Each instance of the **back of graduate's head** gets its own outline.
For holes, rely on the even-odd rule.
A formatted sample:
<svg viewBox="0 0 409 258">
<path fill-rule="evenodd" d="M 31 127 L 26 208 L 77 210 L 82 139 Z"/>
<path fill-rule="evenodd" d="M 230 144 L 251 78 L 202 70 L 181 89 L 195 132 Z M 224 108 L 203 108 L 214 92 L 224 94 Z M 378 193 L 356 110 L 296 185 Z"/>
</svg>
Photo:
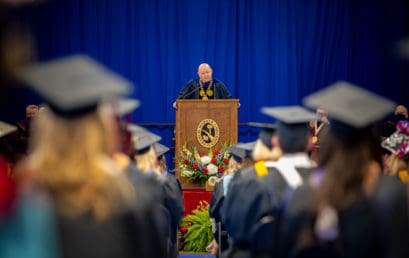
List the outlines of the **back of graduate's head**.
<svg viewBox="0 0 409 258">
<path fill-rule="evenodd" d="M 309 132 L 309 122 L 315 118 L 315 114 L 299 106 L 289 106 L 287 107 L 281 107 L 263 108 L 262 111 L 265 114 L 277 118 L 276 128 L 277 126 L 276 133 L 278 139 L 278 143 L 283 153 L 288 153 L 306 152 L 310 134 Z"/>
<path fill-rule="evenodd" d="M 54 123 L 66 124 L 62 129 L 57 126 L 50 127 L 56 130 L 64 131 L 68 129 L 79 131 L 80 124 L 88 123 L 93 120 L 95 125 L 100 127 L 109 135 L 105 135 L 108 148 L 112 151 L 117 149 L 119 133 L 117 129 L 117 123 L 115 122 L 112 104 L 112 100 L 121 95 L 129 93 L 132 88 L 130 82 L 123 78 L 89 57 L 84 55 L 73 55 L 48 61 L 31 64 L 18 71 L 18 78 L 42 97 L 48 107 L 46 114 L 42 116 L 41 120 L 49 119 Z M 45 130 L 49 131 L 49 129 L 40 127 L 39 130 Z M 90 139 L 84 137 L 84 143 Z"/>
<path fill-rule="evenodd" d="M 161 149 L 163 145 L 159 145 L 158 143 L 161 139 L 161 137 L 155 134 L 140 126 L 133 124 L 127 125 L 132 134 L 132 138 L 133 150 L 132 157 L 135 161 L 138 169 L 143 172 L 153 172 L 159 175 L 162 175 L 161 170 L 159 167 L 158 154 L 156 148 L 157 146 L 163 154 L 167 151 L 163 152 Z"/>
<path fill-rule="evenodd" d="M 304 98 L 304 104 L 311 108 L 322 107 L 326 110 L 331 113 L 330 126 L 330 130 L 325 139 L 323 139 L 320 152 L 325 154 L 327 148 L 336 151 L 344 151 L 346 156 L 358 149 L 369 148 L 370 157 L 378 161 L 381 152 L 379 131 L 376 123 L 394 110 L 395 104 L 391 101 L 350 83 L 341 81 L 333 84 L 323 89 Z"/>
<path fill-rule="evenodd" d="M 380 143 L 380 138 L 377 129 L 374 125 L 376 122 L 384 118 L 384 116 L 393 111 L 394 103 L 386 99 L 359 87 L 346 82 L 338 82 L 305 98 L 303 103 L 312 108 L 322 106 L 331 113 L 330 128 L 329 132 L 322 141 L 320 152 L 320 165 L 325 168 L 326 173 L 323 186 L 323 191 L 335 206 L 339 207 L 348 203 L 359 195 L 372 190 L 374 179 L 378 177 L 382 165 Z"/>
<path fill-rule="evenodd" d="M 229 165 L 227 170 L 224 174 L 229 174 L 237 171 L 237 170 L 245 168 L 250 166 L 254 163 L 251 157 L 254 150 L 254 149 L 256 142 L 250 142 L 246 143 L 239 143 L 232 145 L 227 148 L 227 150 L 231 155 L 229 161 Z"/>
<path fill-rule="evenodd" d="M 256 123 L 252 122 L 248 124 L 248 126 L 260 128 L 260 133 L 259 131 L 258 139 L 253 143 L 251 155 L 252 159 L 256 162 L 262 160 L 277 160 L 281 155 L 281 149 L 277 146 L 273 146 L 273 137 L 276 131 L 276 125 L 271 123 Z"/>
<path fill-rule="evenodd" d="M 304 152 L 307 150 L 307 146 L 310 138 L 309 127 L 307 123 L 298 124 L 294 125 L 290 125 L 283 123 L 279 122 L 277 126 L 277 135 L 280 147 L 283 153 L 291 153 Z"/>
<path fill-rule="evenodd" d="M 116 167 L 109 157 L 116 144 L 117 131 L 112 104 L 107 101 L 131 90 L 128 82 L 88 57 L 80 55 L 76 55 L 46 62 L 33 64 L 19 71 L 19 78 L 43 97 L 48 107 L 36 120 L 30 141 L 29 165 L 37 174 L 38 178 L 52 194 L 58 211 L 65 215 L 76 216 L 89 212 L 98 219 L 106 218 L 121 206 L 128 197 L 131 199 L 131 189 L 128 182 L 118 176 Z M 82 193 L 85 188 L 94 194 L 85 198 Z"/>
</svg>

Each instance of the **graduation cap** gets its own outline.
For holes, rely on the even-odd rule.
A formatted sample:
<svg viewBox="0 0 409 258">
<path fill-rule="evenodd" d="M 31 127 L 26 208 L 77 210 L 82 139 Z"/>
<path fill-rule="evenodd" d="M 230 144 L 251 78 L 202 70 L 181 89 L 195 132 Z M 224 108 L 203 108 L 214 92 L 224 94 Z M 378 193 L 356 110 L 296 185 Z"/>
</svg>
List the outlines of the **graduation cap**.
<svg viewBox="0 0 409 258">
<path fill-rule="evenodd" d="M 128 124 L 128 130 L 130 130 L 132 134 L 132 142 L 134 147 L 138 152 L 138 154 L 143 154 L 147 152 L 148 152 L 152 145 L 156 143 L 161 140 L 160 136 L 155 134 L 140 126 L 134 124 L 130 124 L 129 126 Z"/>
<path fill-rule="evenodd" d="M 14 126 L 10 124 L 6 123 L 2 121 L 0 121 L 0 138 L 9 134 L 17 130 L 17 127 Z"/>
<path fill-rule="evenodd" d="M 346 139 L 358 136 L 366 132 L 370 126 L 379 121 L 394 110 L 395 103 L 387 99 L 350 83 L 344 81 L 340 81 L 326 88 L 304 98 L 303 101 L 305 105 L 311 108 L 321 107 L 328 111 L 331 115 L 330 130 L 339 137 Z"/>
<path fill-rule="evenodd" d="M 262 142 L 264 145 L 271 149 L 273 147 L 271 139 L 276 130 L 276 126 L 275 124 L 267 123 L 254 122 L 250 122 L 246 125 L 253 127 L 256 127 L 261 129 L 258 137 Z"/>
<path fill-rule="evenodd" d="M 156 152 L 158 157 L 160 157 L 170 150 L 170 148 L 168 148 L 168 147 L 157 142 L 154 144 Z"/>
<path fill-rule="evenodd" d="M 248 143 L 240 143 L 233 145 L 229 146 L 227 149 L 228 152 L 232 154 L 232 156 L 236 161 L 240 163 L 242 162 L 244 158 L 252 156 L 251 155 L 252 151 L 254 148 L 256 142 L 250 142 Z"/>
<path fill-rule="evenodd" d="M 117 116 L 123 116 L 131 113 L 140 106 L 140 101 L 136 99 L 128 98 L 121 98 L 119 99 L 118 99 L 114 106 L 114 111 Z"/>
<path fill-rule="evenodd" d="M 48 104 L 53 112 L 60 116 L 67 117 L 73 117 L 85 114 L 95 110 L 98 104 L 102 101 L 110 97 L 130 93 L 132 88 L 130 82 L 85 55 L 74 55 L 46 62 L 33 64 L 23 69 L 18 72 L 18 77 L 41 95 Z"/>
<path fill-rule="evenodd" d="M 280 142 L 280 146 L 283 151 L 289 153 L 301 151 L 301 149 L 304 149 L 309 135 L 310 130 L 309 125 L 310 121 L 315 118 L 315 113 L 312 112 L 300 106 L 281 106 L 279 107 L 266 107 L 262 108 L 262 113 L 272 117 L 276 118 L 277 134 L 279 138 Z"/>
</svg>

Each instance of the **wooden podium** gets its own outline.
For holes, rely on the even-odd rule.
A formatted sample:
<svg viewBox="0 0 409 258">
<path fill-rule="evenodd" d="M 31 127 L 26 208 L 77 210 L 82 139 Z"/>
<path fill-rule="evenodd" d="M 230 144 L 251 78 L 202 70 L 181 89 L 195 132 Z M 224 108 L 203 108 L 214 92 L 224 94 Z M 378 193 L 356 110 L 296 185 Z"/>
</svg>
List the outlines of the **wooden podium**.
<svg viewBox="0 0 409 258">
<path fill-rule="evenodd" d="M 213 149 L 218 149 L 226 142 L 237 143 L 238 133 L 238 115 L 239 99 L 233 99 L 199 100 L 187 99 L 181 99 L 176 102 L 177 107 L 176 116 L 175 141 L 175 154 L 177 158 L 185 142 L 189 148 L 195 146 L 201 153 L 207 153 L 211 147 Z M 180 177 L 180 173 L 177 174 L 184 187 L 187 181 Z M 178 168 L 177 159 L 174 167 Z"/>
</svg>

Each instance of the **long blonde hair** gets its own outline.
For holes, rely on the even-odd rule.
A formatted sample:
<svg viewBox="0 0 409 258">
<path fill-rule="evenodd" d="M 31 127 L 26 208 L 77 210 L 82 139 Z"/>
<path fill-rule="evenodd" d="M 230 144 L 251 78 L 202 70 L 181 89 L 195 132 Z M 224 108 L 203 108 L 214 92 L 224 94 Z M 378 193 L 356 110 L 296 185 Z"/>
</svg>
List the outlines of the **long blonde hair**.
<svg viewBox="0 0 409 258">
<path fill-rule="evenodd" d="M 258 139 L 255 145 L 252 153 L 252 157 L 254 161 L 259 161 L 264 160 L 275 161 L 279 159 L 282 155 L 282 153 L 281 149 L 277 147 L 273 147 L 272 149 L 268 148 L 260 139 Z"/>
<path fill-rule="evenodd" d="M 161 172 L 161 169 L 158 162 L 157 155 L 155 149 L 151 146 L 147 152 L 142 154 L 136 154 L 135 157 L 136 165 L 137 167 L 140 171 L 145 173 L 152 172 L 158 176 L 160 178 L 164 177 L 163 176 Z"/>
<path fill-rule="evenodd" d="M 110 147 L 107 140 L 106 129 L 104 123 L 107 113 L 98 109 L 97 111 L 74 119 L 64 119 L 47 110 L 33 122 L 33 133 L 30 142 L 29 156 L 27 164 L 34 171 L 38 180 L 51 194 L 58 212 L 67 216 L 79 216 L 86 213 L 91 213 L 95 218 L 100 220 L 108 217 L 116 210 L 125 204 L 131 204 L 133 197 L 133 189 L 126 179 L 120 175 L 113 161 L 109 158 L 108 151 Z"/>
</svg>

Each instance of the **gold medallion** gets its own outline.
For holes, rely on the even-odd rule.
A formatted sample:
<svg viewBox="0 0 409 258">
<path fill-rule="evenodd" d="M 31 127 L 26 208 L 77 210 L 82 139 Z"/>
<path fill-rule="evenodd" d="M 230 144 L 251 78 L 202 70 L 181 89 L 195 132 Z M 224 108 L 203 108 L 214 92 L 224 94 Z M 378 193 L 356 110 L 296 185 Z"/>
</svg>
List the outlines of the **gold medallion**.
<svg viewBox="0 0 409 258">
<path fill-rule="evenodd" d="M 212 97 L 214 94 L 213 90 L 209 89 L 207 91 L 207 95 L 210 97 Z"/>
<path fill-rule="evenodd" d="M 216 145 L 220 137 L 219 128 L 218 124 L 213 120 L 211 119 L 203 119 L 199 124 L 196 130 L 196 136 L 198 141 L 203 147 L 210 148 Z"/>
<path fill-rule="evenodd" d="M 199 92 L 200 97 L 204 97 L 205 95 L 205 93 L 203 89 L 202 88 Z"/>
<path fill-rule="evenodd" d="M 317 144 L 318 140 L 318 137 L 317 136 L 313 136 L 312 138 L 312 142 L 313 144 Z"/>
</svg>

